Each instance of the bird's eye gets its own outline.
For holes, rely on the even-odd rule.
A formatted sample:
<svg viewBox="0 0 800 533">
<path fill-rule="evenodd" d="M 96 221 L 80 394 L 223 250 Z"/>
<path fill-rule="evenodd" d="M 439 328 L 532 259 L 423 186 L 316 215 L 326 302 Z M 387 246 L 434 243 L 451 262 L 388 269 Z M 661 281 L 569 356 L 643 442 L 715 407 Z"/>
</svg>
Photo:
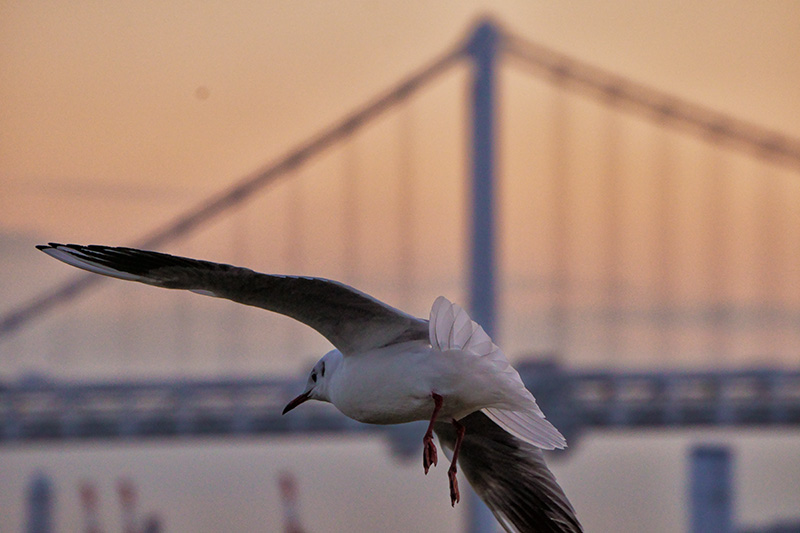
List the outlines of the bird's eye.
<svg viewBox="0 0 800 533">
<path fill-rule="evenodd" d="M 316 372 L 312 372 L 310 377 L 311 377 L 312 382 L 316 383 L 317 379 L 317 375 Z"/>
</svg>

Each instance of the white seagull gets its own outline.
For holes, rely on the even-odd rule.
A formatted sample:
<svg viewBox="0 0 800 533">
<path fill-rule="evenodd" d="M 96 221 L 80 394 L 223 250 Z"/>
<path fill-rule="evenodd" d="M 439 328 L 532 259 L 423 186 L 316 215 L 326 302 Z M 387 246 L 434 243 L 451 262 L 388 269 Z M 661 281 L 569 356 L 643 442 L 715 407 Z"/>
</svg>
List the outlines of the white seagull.
<svg viewBox="0 0 800 533">
<path fill-rule="evenodd" d="M 430 421 L 423 439 L 423 463 L 425 474 L 437 461 L 437 450 L 432 438 L 434 431 L 444 446 L 453 452 L 448 474 L 452 506 L 460 499 L 456 473 L 459 464 L 470 483 L 508 532 L 582 532 L 582 528 L 569 501 L 545 463 L 541 449 L 565 448 L 566 440 L 546 418 L 503 353 L 462 308 L 443 297 L 436 298 L 427 321 L 409 315 L 342 283 L 320 278 L 261 274 L 249 269 L 132 248 L 52 243 L 36 247 L 49 255 L 75 267 L 111 277 L 218 297 L 284 314 L 316 329 L 336 348 L 323 356 L 312 369 L 304 391 L 285 406 L 284 414 L 310 399 L 330 402 L 347 417 L 371 424 L 395 424 L 421 420 Z"/>
</svg>

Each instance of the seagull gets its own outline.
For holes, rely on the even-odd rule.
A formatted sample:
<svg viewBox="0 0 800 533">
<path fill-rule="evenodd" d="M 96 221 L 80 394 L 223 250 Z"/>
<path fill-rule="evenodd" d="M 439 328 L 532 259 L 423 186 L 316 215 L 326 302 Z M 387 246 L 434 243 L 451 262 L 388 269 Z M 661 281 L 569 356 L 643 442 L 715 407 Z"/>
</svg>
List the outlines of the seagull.
<svg viewBox="0 0 800 533">
<path fill-rule="evenodd" d="M 452 507 L 460 500 L 457 476 L 458 467 L 507 532 L 583 532 L 573 508 L 545 462 L 542 451 L 565 448 L 566 440 L 545 416 L 501 350 L 463 308 L 441 296 L 434 301 L 428 320 L 411 316 L 345 284 L 323 278 L 262 274 L 246 268 L 125 247 L 51 243 L 36 247 L 59 261 L 94 273 L 170 289 L 182 289 L 269 310 L 298 320 L 322 334 L 334 347 L 314 365 L 303 392 L 285 406 L 283 415 L 310 400 L 329 402 L 348 417 L 364 423 L 387 424 L 428 421 L 423 440 L 423 466 L 425 474 L 439 462 L 433 434 L 450 454 L 448 477 Z"/>
</svg>

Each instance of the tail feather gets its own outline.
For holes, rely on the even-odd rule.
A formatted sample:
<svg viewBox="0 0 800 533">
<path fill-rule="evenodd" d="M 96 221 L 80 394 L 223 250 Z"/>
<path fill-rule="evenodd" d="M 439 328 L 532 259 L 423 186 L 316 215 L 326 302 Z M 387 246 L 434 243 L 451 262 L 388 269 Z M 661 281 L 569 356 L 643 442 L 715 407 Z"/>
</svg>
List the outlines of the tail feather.
<svg viewBox="0 0 800 533">
<path fill-rule="evenodd" d="M 486 408 L 481 410 L 499 426 L 513 434 L 519 438 L 540 448 L 549 450 L 556 449 L 562 449 L 566 447 L 566 440 L 556 428 L 540 414 L 492 408 Z"/>
</svg>

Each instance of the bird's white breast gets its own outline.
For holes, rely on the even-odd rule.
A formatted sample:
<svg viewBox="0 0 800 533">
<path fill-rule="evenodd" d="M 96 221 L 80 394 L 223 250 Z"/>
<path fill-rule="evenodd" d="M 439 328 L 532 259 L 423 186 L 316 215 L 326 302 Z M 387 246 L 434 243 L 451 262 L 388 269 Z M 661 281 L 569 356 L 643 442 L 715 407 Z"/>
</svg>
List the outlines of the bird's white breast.
<svg viewBox="0 0 800 533">
<path fill-rule="evenodd" d="M 392 424 L 430 419 L 434 403 L 431 395 L 434 391 L 444 397 L 444 404 L 440 415 L 442 419 L 459 418 L 483 407 L 503 403 L 503 388 L 498 386 L 495 373 L 489 368 L 481 368 L 490 362 L 456 351 L 441 352 L 421 342 L 409 342 L 359 354 L 349 355 L 344 358 L 340 367 L 332 378 L 329 390 L 330 401 L 344 414 L 358 421 L 377 424 Z"/>
</svg>

